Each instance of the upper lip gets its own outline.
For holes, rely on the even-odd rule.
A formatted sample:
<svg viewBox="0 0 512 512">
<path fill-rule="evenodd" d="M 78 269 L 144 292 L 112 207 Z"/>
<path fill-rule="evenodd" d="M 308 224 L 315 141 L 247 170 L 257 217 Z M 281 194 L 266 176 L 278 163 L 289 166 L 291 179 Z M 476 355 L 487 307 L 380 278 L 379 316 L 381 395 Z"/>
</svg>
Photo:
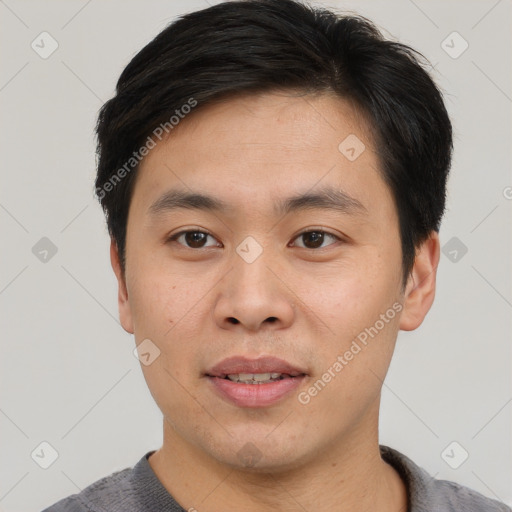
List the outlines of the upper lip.
<svg viewBox="0 0 512 512">
<path fill-rule="evenodd" d="M 241 356 L 233 356 L 225 359 L 218 363 L 205 373 L 209 376 L 225 378 L 227 375 L 234 374 L 247 373 L 251 374 L 264 373 L 271 373 L 292 374 L 297 375 L 306 374 L 305 370 L 291 364 L 281 359 L 274 357 L 261 357 L 256 359 L 252 359 Z"/>
</svg>

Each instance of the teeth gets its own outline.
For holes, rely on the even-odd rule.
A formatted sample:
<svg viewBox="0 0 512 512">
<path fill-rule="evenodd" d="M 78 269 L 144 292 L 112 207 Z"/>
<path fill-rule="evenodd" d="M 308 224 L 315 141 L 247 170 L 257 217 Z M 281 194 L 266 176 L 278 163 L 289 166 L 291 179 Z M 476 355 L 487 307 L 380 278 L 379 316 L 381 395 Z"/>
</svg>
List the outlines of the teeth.
<svg viewBox="0 0 512 512">
<path fill-rule="evenodd" d="M 237 382 L 252 384 L 266 382 L 272 382 L 280 379 L 282 375 L 283 378 L 288 378 L 288 375 L 283 374 L 279 373 L 263 373 L 255 374 L 243 373 L 238 374 L 231 374 L 227 375 L 227 378 L 232 381 Z"/>
</svg>

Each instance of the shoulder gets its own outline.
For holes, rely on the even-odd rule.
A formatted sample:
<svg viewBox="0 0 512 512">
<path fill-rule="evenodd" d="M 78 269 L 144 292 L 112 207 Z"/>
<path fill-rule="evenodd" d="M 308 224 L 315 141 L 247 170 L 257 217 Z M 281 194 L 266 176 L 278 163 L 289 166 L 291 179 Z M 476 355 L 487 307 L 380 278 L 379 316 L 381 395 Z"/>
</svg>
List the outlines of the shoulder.
<svg viewBox="0 0 512 512">
<path fill-rule="evenodd" d="M 511 512 L 512 509 L 505 504 L 496 500 L 487 497 L 474 490 L 462 485 L 451 481 L 441 480 L 432 480 L 432 489 L 436 502 L 443 505 L 447 511 L 456 511 L 463 510 L 469 512 Z"/>
<path fill-rule="evenodd" d="M 407 457 L 396 450 L 386 446 L 380 445 L 382 459 L 394 467 L 406 485 L 410 503 L 410 512 L 461 512 L 512 512 L 511 508 L 499 501 L 487 497 L 467 487 L 457 483 L 445 480 L 437 480 Z"/>
<path fill-rule="evenodd" d="M 130 510 L 129 505 L 132 497 L 135 491 L 132 478 L 133 468 L 125 468 L 125 469 L 117 471 L 94 482 L 80 492 L 64 498 L 45 509 L 41 512 L 105 512 L 111 505 L 124 503 L 126 506 L 125 511 Z"/>
<path fill-rule="evenodd" d="M 63 499 L 46 509 L 42 512 L 108 512 L 113 511 L 132 512 L 153 511 L 186 512 L 169 493 L 159 480 L 152 468 L 148 459 L 155 450 L 145 453 L 134 466 L 120 470 L 93 483 L 80 492 Z"/>
</svg>

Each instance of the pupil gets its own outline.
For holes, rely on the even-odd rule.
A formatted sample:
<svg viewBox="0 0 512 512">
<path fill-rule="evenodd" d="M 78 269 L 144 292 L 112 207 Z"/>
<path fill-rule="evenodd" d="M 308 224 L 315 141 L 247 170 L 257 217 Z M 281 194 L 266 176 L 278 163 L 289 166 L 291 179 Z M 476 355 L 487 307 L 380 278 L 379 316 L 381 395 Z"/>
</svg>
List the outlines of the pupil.
<svg viewBox="0 0 512 512">
<path fill-rule="evenodd" d="M 324 233 L 320 232 L 310 232 L 304 236 L 312 241 L 313 245 L 315 248 L 321 246 L 323 241 Z M 305 245 L 307 246 L 307 242 Z"/>
<path fill-rule="evenodd" d="M 197 232 L 188 232 L 190 233 L 186 233 L 186 241 L 189 246 L 197 248 L 197 247 L 201 248 L 203 244 L 200 242 L 204 242 L 206 235 L 205 233 Z"/>
</svg>

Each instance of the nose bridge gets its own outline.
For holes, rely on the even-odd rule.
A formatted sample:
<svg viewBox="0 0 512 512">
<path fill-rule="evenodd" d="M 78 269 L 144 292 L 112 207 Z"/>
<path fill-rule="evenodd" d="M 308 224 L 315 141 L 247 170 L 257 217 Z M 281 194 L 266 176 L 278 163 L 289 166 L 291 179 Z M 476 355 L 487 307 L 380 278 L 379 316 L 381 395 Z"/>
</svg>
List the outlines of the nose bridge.
<svg viewBox="0 0 512 512">
<path fill-rule="evenodd" d="M 268 268 L 272 260 L 272 250 L 269 245 L 265 246 L 252 236 L 247 236 L 236 248 L 233 257 L 233 292 L 238 295 L 259 295 L 262 301 L 264 295 L 274 294 L 275 283 L 273 281 L 275 278 Z"/>
<path fill-rule="evenodd" d="M 282 327 L 290 323 L 293 317 L 293 308 L 287 288 L 282 284 L 272 269 L 272 263 L 275 259 L 271 247 L 265 247 L 257 241 L 255 237 L 248 236 L 236 247 L 232 260 L 232 268 L 221 286 L 219 299 L 215 308 L 216 321 L 224 327 L 239 323 L 252 330 L 258 329 L 264 321 L 278 323 Z"/>
</svg>

